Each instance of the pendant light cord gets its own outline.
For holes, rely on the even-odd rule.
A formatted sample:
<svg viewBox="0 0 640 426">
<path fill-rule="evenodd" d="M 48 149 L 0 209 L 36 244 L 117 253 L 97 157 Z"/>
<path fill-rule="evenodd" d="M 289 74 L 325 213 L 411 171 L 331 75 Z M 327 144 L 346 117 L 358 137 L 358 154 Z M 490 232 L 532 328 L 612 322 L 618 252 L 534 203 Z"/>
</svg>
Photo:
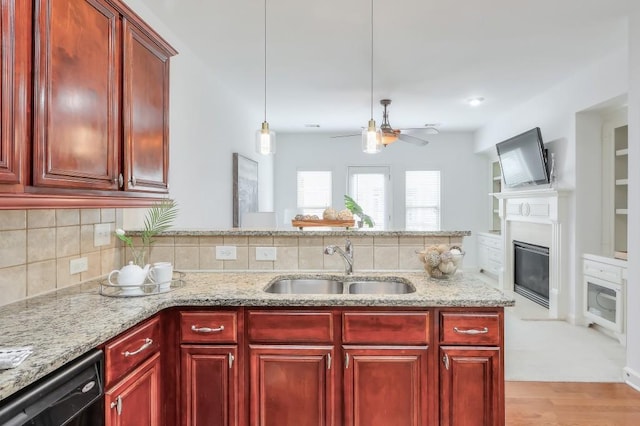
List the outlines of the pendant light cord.
<svg viewBox="0 0 640 426">
<path fill-rule="evenodd" d="M 267 122 L 267 0 L 264 0 L 264 121 Z"/>
<path fill-rule="evenodd" d="M 371 40 L 370 75 L 370 89 L 371 97 L 370 102 L 371 114 L 371 118 L 373 121 L 373 64 L 374 62 L 373 58 L 374 52 L 374 32 L 373 28 L 374 8 L 374 0 L 371 0 L 371 29 L 370 27 L 371 35 Z"/>
</svg>

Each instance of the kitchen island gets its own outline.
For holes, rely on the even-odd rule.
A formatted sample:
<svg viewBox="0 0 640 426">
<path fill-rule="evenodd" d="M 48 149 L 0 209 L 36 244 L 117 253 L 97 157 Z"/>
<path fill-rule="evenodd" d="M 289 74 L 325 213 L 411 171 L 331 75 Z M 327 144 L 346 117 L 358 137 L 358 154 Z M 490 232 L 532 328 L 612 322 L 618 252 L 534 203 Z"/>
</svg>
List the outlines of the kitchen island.
<svg viewBox="0 0 640 426">
<path fill-rule="evenodd" d="M 301 309 L 319 307 L 333 309 L 368 307 L 389 310 L 409 310 L 439 308 L 494 308 L 501 314 L 503 306 L 512 306 L 515 301 L 504 296 L 501 292 L 470 276 L 460 273 L 447 280 L 431 280 L 423 272 L 373 273 L 357 273 L 349 279 L 370 279 L 378 277 L 395 278 L 410 282 L 416 288 L 414 293 L 394 295 L 354 294 L 306 295 L 265 293 L 264 289 L 273 279 L 284 275 L 288 277 L 309 276 L 308 272 L 281 273 L 283 272 L 253 272 L 188 273 L 185 277 L 186 285 L 169 292 L 150 296 L 126 298 L 105 297 L 98 293 L 98 282 L 89 282 L 2 307 L 0 311 L 0 347 L 32 346 L 35 352 L 17 368 L 0 371 L 0 400 L 5 398 L 93 348 L 99 347 L 114 337 L 167 308 L 198 307 L 205 309 L 221 309 L 245 307 L 260 308 L 282 308 Z M 342 274 L 322 273 L 323 277 L 345 278 Z"/>
</svg>

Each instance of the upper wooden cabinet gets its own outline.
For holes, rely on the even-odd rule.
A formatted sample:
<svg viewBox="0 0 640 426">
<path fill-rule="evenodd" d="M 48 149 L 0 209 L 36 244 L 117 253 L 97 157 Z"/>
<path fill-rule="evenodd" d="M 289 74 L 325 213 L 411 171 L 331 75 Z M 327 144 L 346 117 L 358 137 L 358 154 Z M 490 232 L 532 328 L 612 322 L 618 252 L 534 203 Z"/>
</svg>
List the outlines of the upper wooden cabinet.
<svg viewBox="0 0 640 426">
<path fill-rule="evenodd" d="M 23 188 L 25 175 L 25 163 L 29 142 L 29 123 L 28 118 L 29 108 L 30 86 L 28 77 L 30 73 L 31 29 L 27 23 L 31 15 L 31 7 L 30 2 L 17 0 L 1 0 L 0 25 L 0 35 L 2 42 L 2 48 L 0 52 L 0 65 L 2 78 L 0 82 L 0 190 L 8 192 L 21 192 Z"/>
<path fill-rule="evenodd" d="M 117 0 L 35 0 L 33 9 L 15 0 L 2 0 L 2 37 L 3 43 L 2 72 L 14 78 L 2 78 L 2 142 L 0 146 L 0 185 L 0 191 L 20 192 L 20 183 L 24 193 L 125 197 L 168 192 L 169 142 L 169 58 L 178 53 L 125 5 Z M 12 34 L 27 27 L 26 42 Z M 22 130 L 21 117 L 27 123 Z M 30 129 L 33 137 L 24 134 Z M 13 13 L 18 8 L 26 10 Z"/>
</svg>

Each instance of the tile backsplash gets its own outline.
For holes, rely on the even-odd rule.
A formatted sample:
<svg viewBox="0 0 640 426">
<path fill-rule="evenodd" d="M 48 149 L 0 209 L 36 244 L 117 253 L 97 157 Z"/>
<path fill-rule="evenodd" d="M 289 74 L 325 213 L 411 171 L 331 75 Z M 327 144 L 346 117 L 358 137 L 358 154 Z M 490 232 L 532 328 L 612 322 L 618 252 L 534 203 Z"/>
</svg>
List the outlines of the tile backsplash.
<svg viewBox="0 0 640 426">
<path fill-rule="evenodd" d="M 119 269 L 130 254 L 112 232 L 123 224 L 123 209 L 98 209 L 0 210 L 0 306 L 16 301 L 85 281 L 103 277 L 114 269 Z M 327 245 L 344 246 L 345 238 L 337 236 L 300 235 L 296 236 L 230 235 L 200 235 L 195 234 L 157 237 L 148 257 L 149 262 L 168 261 L 173 263 L 176 269 L 187 271 L 201 270 L 206 271 L 344 271 L 342 257 L 326 255 L 322 252 Z M 461 244 L 463 237 L 435 236 L 362 236 L 350 236 L 354 251 L 354 271 L 389 270 L 423 270 L 415 251 L 432 244 Z M 94 245 L 94 226 L 101 223 L 110 225 L 110 244 L 98 247 Z M 233 260 L 216 260 L 216 246 L 234 246 L 237 257 Z M 87 257 L 88 271 L 70 275 L 70 261 Z M 258 247 L 275 248 L 276 260 L 259 260 L 256 251 Z M 135 247 L 140 247 L 139 237 L 134 237 Z"/>
<path fill-rule="evenodd" d="M 116 223 L 122 223 L 121 210 L 113 208 L 105 209 L 68 209 L 4 210 L 0 211 L 0 305 L 29 297 L 102 276 L 121 266 L 122 249 L 112 234 L 108 245 L 94 247 L 94 225 L 101 223 L 109 224 L 112 231 L 116 228 Z M 88 261 L 88 271 L 70 275 L 70 260 L 86 257 Z"/>
</svg>

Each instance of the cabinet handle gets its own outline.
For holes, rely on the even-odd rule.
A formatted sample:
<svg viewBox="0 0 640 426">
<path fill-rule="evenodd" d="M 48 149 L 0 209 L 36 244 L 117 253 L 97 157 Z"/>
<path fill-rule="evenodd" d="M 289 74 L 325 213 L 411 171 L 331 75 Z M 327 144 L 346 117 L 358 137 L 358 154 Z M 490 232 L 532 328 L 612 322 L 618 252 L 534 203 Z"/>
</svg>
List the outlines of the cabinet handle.
<svg viewBox="0 0 640 426">
<path fill-rule="evenodd" d="M 117 396 L 115 401 L 113 402 L 111 402 L 110 407 L 113 408 L 111 409 L 116 408 L 117 414 L 120 415 L 121 415 L 122 411 L 122 400 L 121 396 Z"/>
<path fill-rule="evenodd" d="M 446 353 L 443 357 L 443 362 L 445 366 L 446 369 L 449 370 L 449 358 L 447 354 Z"/>
<path fill-rule="evenodd" d="M 329 352 L 327 355 L 327 369 L 329 370 L 331 369 L 332 359 L 331 355 Z"/>
<path fill-rule="evenodd" d="M 153 344 L 153 340 L 149 338 L 146 338 L 143 344 L 140 348 L 135 351 L 132 352 L 126 351 L 122 353 L 125 357 L 134 356 L 147 349 Z"/>
<path fill-rule="evenodd" d="M 117 185 L 118 188 L 122 188 L 123 186 L 123 176 L 121 172 L 117 177 L 113 179 L 113 183 Z"/>
<path fill-rule="evenodd" d="M 135 177 L 133 176 L 132 176 L 129 181 L 132 187 L 135 186 L 136 186 L 136 182 L 137 182 Z"/>
<path fill-rule="evenodd" d="M 485 334 L 489 332 L 489 330 L 487 327 L 483 327 L 483 329 L 481 330 L 473 329 L 465 330 L 461 330 L 456 327 L 454 327 L 454 332 L 461 334 L 474 335 L 481 334 Z"/>
<path fill-rule="evenodd" d="M 223 325 L 217 328 L 201 327 L 200 328 L 195 325 L 191 325 L 191 330 L 197 333 L 209 333 L 220 332 L 224 330 L 225 329 Z"/>
<path fill-rule="evenodd" d="M 229 365 L 229 369 L 232 369 L 233 363 L 235 359 L 235 358 L 232 353 L 229 353 L 228 355 Z"/>
<path fill-rule="evenodd" d="M 345 354 L 345 369 L 348 369 L 349 365 L 349 354 L 347 354 L 349 353 Z"/>
</svg>

